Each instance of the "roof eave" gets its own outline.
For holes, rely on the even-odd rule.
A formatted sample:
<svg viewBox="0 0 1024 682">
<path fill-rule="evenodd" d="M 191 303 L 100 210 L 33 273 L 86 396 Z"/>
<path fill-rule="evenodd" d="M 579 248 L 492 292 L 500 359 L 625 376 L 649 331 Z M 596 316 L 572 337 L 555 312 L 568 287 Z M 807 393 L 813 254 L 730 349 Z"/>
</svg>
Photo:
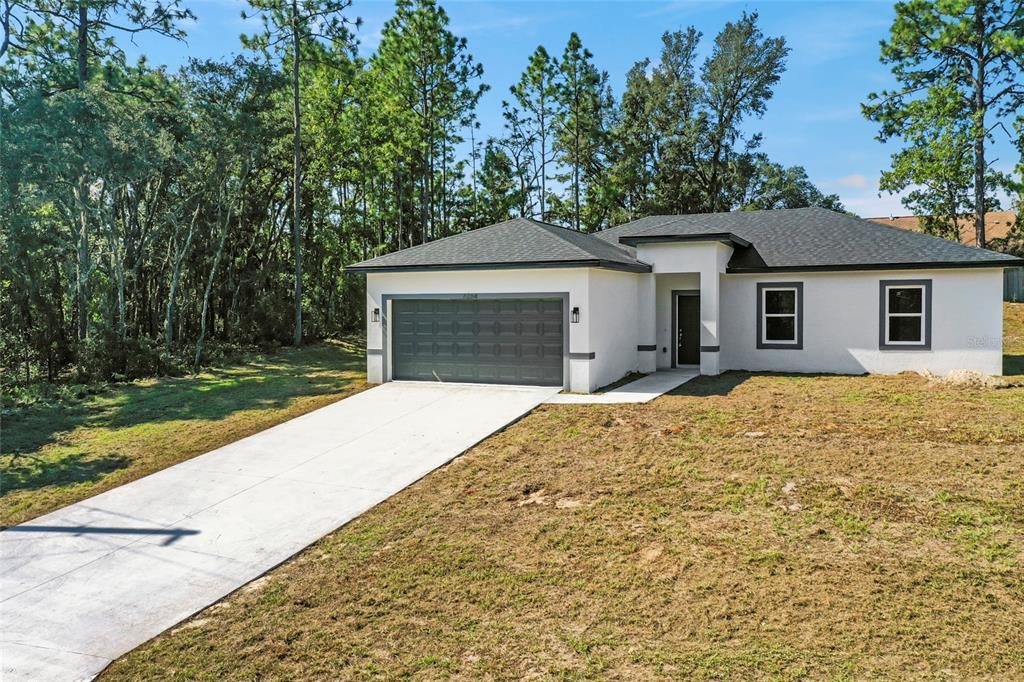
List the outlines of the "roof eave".
<svg viewBox="0 0 1024 682">
<path fill-rule="evenodd" d="M 620 237 L 618 242 L 634 246 L 639 243 L 680 242 L 699 242 L 714 241 L 733 246 L 748 247 L 752 243 L 732 233 L 707 233 L 705 234 L 679 235 L 641 235 Z"/>
<path fill-rule="evenodd" d="M 347 272 L 365 274 L 372 273 L 395 272 L 458 271 L 500 269 L 541 269 L 591 267 L 639 273 L 649 273 L 653 270 L 650 265 L 639 261 L 630 263 L 600 259 L 569 261 L 534 261 L 512 262 L 401 265 L 391 266 L 374 266 L 357 264 L 343 268 Z"/>
<path fill-rule="evenodd" d="M 794 266 L 770 266 L 754 268 L 745 268 L 727 267 L 726 274 L 746 274 L 792 272 L 870 271 L 887 270 L 955 269 L 994 268 L 1024 267 L 1024 259 L 1000 259 L 987 261 L 952 261 L 930 262 L 844 264 L 824 265 Z"/>
</svg>

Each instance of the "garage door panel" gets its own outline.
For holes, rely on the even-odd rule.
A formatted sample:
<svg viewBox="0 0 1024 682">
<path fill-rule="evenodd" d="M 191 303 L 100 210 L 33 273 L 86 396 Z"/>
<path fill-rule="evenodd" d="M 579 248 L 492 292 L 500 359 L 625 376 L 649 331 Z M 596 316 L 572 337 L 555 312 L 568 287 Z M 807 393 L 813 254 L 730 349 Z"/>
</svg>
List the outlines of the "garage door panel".
<svg viewBox="0 0 1024 682">
<path fill-rule="evenodd" d="M 564 342 L 563 304 L 561 299 L 405 299 L 392 301 L 394 378 L 408 379 L 525 384 L 562 385 Z"/>
</svg>

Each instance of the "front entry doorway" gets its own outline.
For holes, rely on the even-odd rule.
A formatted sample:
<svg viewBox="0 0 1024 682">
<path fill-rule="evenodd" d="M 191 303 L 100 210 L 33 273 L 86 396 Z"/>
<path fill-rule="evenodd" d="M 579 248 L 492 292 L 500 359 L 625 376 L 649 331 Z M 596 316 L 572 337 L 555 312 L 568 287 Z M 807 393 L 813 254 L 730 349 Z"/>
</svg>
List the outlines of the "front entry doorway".
<svg viewBox="0 0 1024 682">
<path fill-rule="evenodd" d="M 699 291 L 675 291 L 674 295 L 675 341 L 675 349 L 673 366 L 688 365 L 698 365 L 700 361 L 700 304 Z"/>
</svg>

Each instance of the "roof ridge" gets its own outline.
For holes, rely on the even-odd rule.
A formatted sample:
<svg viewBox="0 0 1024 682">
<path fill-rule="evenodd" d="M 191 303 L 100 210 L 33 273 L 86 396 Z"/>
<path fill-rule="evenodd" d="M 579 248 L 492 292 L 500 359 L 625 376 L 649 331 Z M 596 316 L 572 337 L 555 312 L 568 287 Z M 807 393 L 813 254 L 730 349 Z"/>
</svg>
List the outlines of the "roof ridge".
<svg viewBox="0 0 1024 682">
<path fill-rule="evenodd" d="M 577 234 L 584 234 L 574 230 L 542 221 L 537 220 L 529 217 L 524 217 L 525 220 L 540 228 L 553 237 L 568 245 L 577 252 L 585 255 L 588 257 L 595 257 L 595 255 L 549 228 L 554 228 L 558 230 L 567 231 Z"/>
<path fill-rule="evenodd" d="M 709 215 L 707 214 L 683 214 L 672 217 L 672 219 L 665 222 L 654 225 L 629 236 L 630 237 L 634 237 L 646 234 L 652 231 L 663 229 L 669 226 L 682 222 L 694 222 L 686 219 L 692 216 L 699 215 Z"/>
<path fill-rule="evenodd" d="M 525 218 L 536 225 L 567 244 L 577 251 L 590 257 L 603 258 L 602 255 L 577 244 L 567 237 L 571 234 L 575 238 L 580 238 L 593 243 L 593 247 L 597 249 L 611 248 L 615 250 L 616 254 L 624 259 L 636 261 L 637 259 L 619 245 L 607 241 L 598 237 L 594 234 L 585 232 L 571 228 L 541 221 L 531 218 Z M 566 233 L 564 236 L 558 232 Z"/>
</svg>

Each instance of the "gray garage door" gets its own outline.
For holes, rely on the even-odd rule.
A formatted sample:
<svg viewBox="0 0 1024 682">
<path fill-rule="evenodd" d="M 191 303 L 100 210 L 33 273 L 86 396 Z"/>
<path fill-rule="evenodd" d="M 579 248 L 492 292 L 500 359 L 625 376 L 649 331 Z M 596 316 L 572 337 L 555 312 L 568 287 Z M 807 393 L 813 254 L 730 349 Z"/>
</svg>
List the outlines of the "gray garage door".
<svg viewBox="0 0 1024 682">
<path fill-rule="evenodd" d="M 400 300 L 392 300 L 393 377 L 399 379 L 558 386 L 563 385 L 563 351 L 564 319 L 561 299 L 532 298 Z"/>
</svg>

